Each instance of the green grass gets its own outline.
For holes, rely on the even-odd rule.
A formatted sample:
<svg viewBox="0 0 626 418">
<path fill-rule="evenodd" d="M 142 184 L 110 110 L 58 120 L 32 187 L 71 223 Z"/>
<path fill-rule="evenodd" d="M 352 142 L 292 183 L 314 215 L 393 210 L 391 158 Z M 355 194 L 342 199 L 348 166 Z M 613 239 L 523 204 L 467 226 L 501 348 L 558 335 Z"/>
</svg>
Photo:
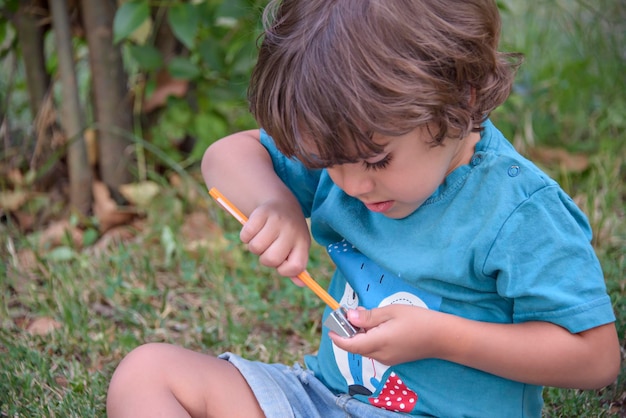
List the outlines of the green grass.
<svg viewBox="0 0 626 418">
<path fill-rule="evenodd" d="M 106 388 L 112 372 L 122 356 L 141 343 L 152 341 L 171 342 L 209 353 L 229 351 L 268 361 L 295 361 L 314 349 L 320 330 L 321 303 L 312 293 L 276 276 L 268 269 L 259 266 L 255 258 L 246 252 L 232 233 L 225 233 L 232 241 L 216 238 L 205 246 L 186 250 L 187 237 L 175 233 L 175 242 L 165 242 L 163 230 L 177 230 L 184 220 L 166 212 L 171 223 L 146 224 L 132 240 L 103 249 L 97 254 L 91 249 L 77 251 L 68 246 L 56 256 L 47 257 L 38 251 L 27 267 L 18 261 L 33 254 L 32 242 L 14 231 L 12 225 L 4 226 L 2 232 L 11 251 L 3 250 L 6 271 L 2 274 L 0 305 L 0 416 L 40 417 L 103 416 Z M 43 335 L 31 335 L 27 329 L 39 318 L 51 318 L 60 324 L 59 328 Z M 316 249 L 310 271 L 322 280 L 329 277 L 329 266 L 320 259 L 326 256 Z M 173 192 L 163 198 L 177 199 Z M 227 220 L 231 231 L 237 227 Z"/>
<path fill-rule="evenodd" d="M 308 290 L 297 287 L 258 264 L 256 258 L 247 253 L 237 238 L 238 225 L 209 202 L 209 197 L 183 198 L 173 187 L 164 190 L 145 212 L 141 223 L 128 228 L 132 237 L 101 244 L 115 235 L 108 234 L 94 245 L 79 249 L 67 239 L 54 249 L 39 246 L 40 231 L 26 234 L 18 229 L 12 217 L 6 217 L 0 225 L 0 417 L 80 417 L 103 416 L 106 391 L 112 371 L 124 355 L 140 344 L 151 341 L 171 342 L 208 353 L 231 351 L 256 359 L 290 363 L 315 350 L 320 331 L 321 302 Z M 537 161 L 557 179 L 588 215 L 595 231 L 594 244 L 604 269 L 608 288 L 615 307 L 619 336 L 623 343 L 626 327 L 626 122 L 625 7 L 622 2 L 540 1 L 528 5 L 510 0 L 504 16 L 504 47 L 527 54 L 513 97 L 492 118 L 523 152 L 548 145 L 573 152 L 584 152 L 590 165 L 582 171 L 571 171 L 566 165 L 547 161 Z M 622 372 L 617 383 L 597 392 L 546 388 L 546 417 L 626 417 L 626 374 Z M 310 270 L 314 277 L 325 284 L 333 270 L 323 250 L 314 246 Z M 44 317 L 54 321 L 59 327 L 40 336 L 28 332 L 34 322 Z M 195 215 L 211 214 L 202 228 L 189 222 Z M 35 205 L 32 215 L 41 216 L 42 205 Z M 54 202 L 43 206 L 57 208 L 63 205 Z"/>
</svg>

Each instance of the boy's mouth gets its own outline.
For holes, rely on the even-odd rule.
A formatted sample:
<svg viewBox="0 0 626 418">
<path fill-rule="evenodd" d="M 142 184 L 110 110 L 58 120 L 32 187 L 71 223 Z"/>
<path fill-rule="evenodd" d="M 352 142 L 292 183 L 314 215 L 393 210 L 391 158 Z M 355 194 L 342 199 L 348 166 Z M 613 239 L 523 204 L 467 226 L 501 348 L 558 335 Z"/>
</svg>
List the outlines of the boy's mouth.
<svg viewBox="0 0 626 418">
<path fill-rule="evenodd" d="M 393 206 L 395 202 L 392 200 L 387 200 L 389 201 L 385 201 L 370 203 L 364 203 L 367 209 L 373 212 L 382 213 L 384 213 L 390 210 Z"/>
</svg>

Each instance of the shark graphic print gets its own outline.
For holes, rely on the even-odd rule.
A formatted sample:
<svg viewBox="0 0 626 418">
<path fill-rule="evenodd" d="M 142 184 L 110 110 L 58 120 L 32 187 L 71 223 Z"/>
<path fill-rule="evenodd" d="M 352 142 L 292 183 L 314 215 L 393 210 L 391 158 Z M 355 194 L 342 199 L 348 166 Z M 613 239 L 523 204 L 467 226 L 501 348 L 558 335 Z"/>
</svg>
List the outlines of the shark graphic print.
<svg viewBox="0 0 626 418">
<path fill-rule="evenodd" d="M 359 306 L 369 309 L 395 304 L 403 304 L 438 310 L 441 303 L 441 297 L 423 291 L 407 283 L 398 276 L 374 263 L 348 242 L 344 240 L 326 247 L 333 261 L 346 280 L 344 291 L 339 304 L 353 310 Z M 394 411 L 409 413 L 417 401 L 419 395 L 403 384 L 402 378 L 387 366 L 373 359 L 345 351 L 333 344 L 334 357 L 338 368 L 345 381 L 351 395 L 366 396 L 371 405 Z"/>
</svg>

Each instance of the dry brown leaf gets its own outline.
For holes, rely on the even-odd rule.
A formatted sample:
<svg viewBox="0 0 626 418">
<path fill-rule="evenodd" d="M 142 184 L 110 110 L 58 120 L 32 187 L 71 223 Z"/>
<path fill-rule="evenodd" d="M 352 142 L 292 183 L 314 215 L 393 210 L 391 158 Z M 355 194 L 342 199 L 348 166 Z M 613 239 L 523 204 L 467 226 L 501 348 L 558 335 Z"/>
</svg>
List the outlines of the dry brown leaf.
<svg viewBox="0 0 626 418">
<path fill-rule="evenodd" d="M 26 331 L 32 335 L 36 335 L 43 336 L 47 335 L 51 333 L 55 330 L 60 328 L 63 325 L 52 318 L 48 317 L 42 317 L 38 318 L 31 322 Z"/>
<path fill-rule="evenodd" d="M 189 202 L 194 202 L 199 201 L 200 197 L 193 179 L 181 177 L 178 173 L 172 173 L 169 177 L 169 181 L 171 185 L 183 199 Z"/>
<path fill-rule="evenodd" d="M 141 230 L 145 227 L 143 221 L 139 219 L 135 219 L 128 225 L 115 226 L 111 228 L 102 234 L 102 235 L 92 247 L 96 252 L 101 252 L 107 249 L 114 244 L 118 244 L 130 241 L 137 235 L 137 231 Z"/>
<path fill-rule="evenodd" d="M 31 213 L 19 211 L 13 212 L 13 214 L 17 220 L 20 230 L 25 231 L 30 231 L 33 227 L 36 221 L 36 216 Z"/>
<path fill-rule="evenodd" d="M 91 307 L 94 312 L 98 315 L 104 317 L 109 318 L 113 317 L 115 313 L 115 309 L 109 305 L 98 302 L 95 302 Z"/>
<path fill-rule="evenodd" d="M 119 190 L 120 194 L 132 204 L 140 208 L 145 208 L 149 205 L 153 198 L 157 196 L 160 192 L 160 186 L 156 183 L 152 181 L 143 181 L 143 182 L 120 185 Z"/>
<path fill-rule="evenodd" d="M 156 88 L 152 95 L 144 100 L 143 108 L 146 113 L 148 113 L 156 109 L 165 105 L 169 96 L 172 96 L 180 98 L 185 96 L 188 90 L 188 80 L 173 79 L 167 70 L 161 70 L 157 75 Z"/>
<path fill-rule="evenodd" d="M 37 274 L 38 262 L 35 252 L 31 249 L 22 249 L 13 254 L 12 252 L 11 261 L 6 262 L 6 270 L 7 278 L 16 292 L 19 293 L 23 293 L 28 291 L 28 286 L 33 282 L 37 280 Z"/>
<path fill-rule="evenodd" d="M 181 227 L 180 232 L 185 241 L 190 241 L 217 237 L 221 237 L 223 233 L 222 229 L 213 221 L 211 219 L 207 213 L 203 212 L 194 212 L 186 216 L 184 223 Z"/>
<path fill-rule="evenodd" d="M 54 377 L 55 383 L 61 387 L 65 388 L 69 387 L 69 383 L 68 379 L 64 376 L 60 375 L 58 375 Z"/>
<path fill-rule="evenodd" d="M 14 190 L 12 191 L 6 191 L 0 192 L 0 208 L 4 209 L 10 212 L 14 212 L 18 210 L 29 199 L 30 193 L 24 190 Z"/>
<path fill-rule="evenodd" d="M 24 177 L 20 170 L 13 168 L 8 171 L 7 175 L 7 179 L 11 182 L 12 185 L 16 186 L 20 186 L 24 185 L 25 181 L 24 182 Z"/>
<path fill-rule="evenodd" d="M 228 242 L 224 236 L 221 228 L 204 212 L 193 212 L 186 217 L 185 221 L 180 230 L 180 234 L 183 238 L 187 250 L 193 251 L 199 248 L 220 249 L 226 248 Z"/>
<path fill-rule="evenodd" d="M 102 371 L 104 369 L 104 365 L 102 359 L 100 358 L 96 358 L 95 363 L 92 364 L 88 369 L 88 370 L 90 373 L 94 373 Z"/>
<path fill-rule="evenodd" d="M 132 210 L 123 210 L 119 209 L 116 202 L 112 199 L 107 186 L 102 182 L 98 181 L 94 181 L 93 186 L 94 205 L 93 206 L 94 214 L 99 222 L 99 228 L 101 232 L 105 232 L 115 226 L 125 224 L 132 220 L 135 214 Z"/>
<path fill-rule="evenodd" d="M 529 154 L 532 159 L 541 164 L 548 166 L 558 166 L 570 172 L 574 172 L 578 173 L 586 170 L 589 166 L 589 159 L 587 155 L 580 153 L 571 153 L 562 148 L 538 147 L 529 149 Z"/>
<path fill-rule="evenodd" d="M 29 271 L 35 269 L 37 266 L 37 258 L 35 253 L 32 249 L 28 248 L 23 248 L 25 249 L 20 249 L 17 253 L 17 260 L 18 268 L 24 271 Z"/>
<path fill-rule="evenodd" d="M 73 225 L 72 226 L 68 220 L 62 220 L 51 223 L 42 233 L 39 239 L 39 245 L 42 247 L 54 247 L 62 244 L 64 239 L 68 236 L 72 239 L 72 244 L 76 247 L 81 247 L 83 242 L 83 231 Z"/>
</svg>

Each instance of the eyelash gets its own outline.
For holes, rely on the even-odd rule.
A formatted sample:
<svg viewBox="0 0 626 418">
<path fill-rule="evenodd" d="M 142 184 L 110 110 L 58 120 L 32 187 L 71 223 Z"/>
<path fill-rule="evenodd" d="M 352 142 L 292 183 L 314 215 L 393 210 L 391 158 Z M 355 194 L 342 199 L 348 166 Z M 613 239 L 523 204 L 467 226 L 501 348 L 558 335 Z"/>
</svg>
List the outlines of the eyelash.
<svg viewBox="0 0 626 418">
<path fill-rule="evenodd" d="M 366 161 L 363 161 L 364 166 L 366 171 L 371 170 L 375 171 L 384 169 L 388 166 L 392 159 L 392 158 L 391 154 L 387 154 L 383 159 L 374 163 L 370 163 Z"/>
</svg>

